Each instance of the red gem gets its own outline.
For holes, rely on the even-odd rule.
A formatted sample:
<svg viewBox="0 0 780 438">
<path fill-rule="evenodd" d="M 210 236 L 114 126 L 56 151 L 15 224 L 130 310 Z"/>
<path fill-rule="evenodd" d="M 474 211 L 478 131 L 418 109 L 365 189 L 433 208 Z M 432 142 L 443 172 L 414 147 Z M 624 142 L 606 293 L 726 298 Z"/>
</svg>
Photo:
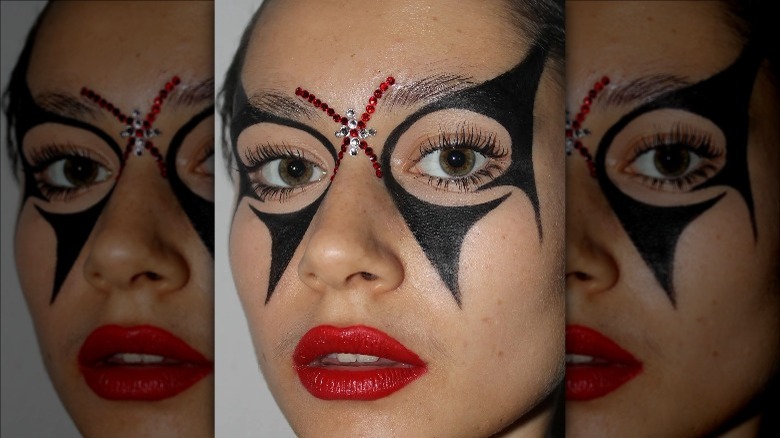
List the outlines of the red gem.
<svg viewBox="0 0 780 438">
<path fill-rule="evenodd" d="M 600 92 L 603 88 L 603 84 L 600 82 L 598 82 L 594 84 L 594 88 L 595 90 Z"/>
<path fill-rule="evenodd" d="M 588 94 L 591 99 L 595 98 L 596 97 L 598 93 L 594 90 L 590 90 Z"/>
<path fill-rule="evenodd" d="M 302 91 L 301 87 L 297 87 L 295 90 L 295 92 L 296 96 L 300 96 L 302 92 Z"/>
<path fill-rule="evenodd" d="M 101 108 L 105 108 L 106 104 L 106 100 L 101 98 L 99 102 L 100 103 L 98 103 Z"/>
<path fill-rule="evenodd" d="M 396 82 L 395 81 L 394 77 L 390 76 L 385 81 L 388 85 L 392 85 Z"/>
<path fill-rule="evenodd" d="M 372 105 L 367 105 L 366 108 L 366 112 L 369 114 L 373 114 L 375 111 L 375 107 Z"/>
<path fill-rule="evenodd" d="M 583 99 L 583 104 L 588 106 L 592 104 L 592 99 L 589 97 L 587 97 Z"/>
<path fill-rule="evenodd" d="M 348 123 L 348 119 L 346 117 L 342 117 L 340 120 L 340 121 L 342 125 L 346 125 Z"/>
<path fill-rule="evenodd" d="M 589 113 L 589 106 L 586 106 L 584 104 L 580 111 L 582 115 L 583 114 L 584 115 Z"/>
<path fill-rule="evenodd" d="M 581 141 L 575 141 L 574 146 L 575 149 L 579 149 L 583 146 L 582 145 Z"/>
<path fill-rule="evenodd" d="M 566 129 L 565 134 L 566 137 L 572 137 L 573 135 L 573 131 L 570 129 Z"/>
<path fill-rule="evenodd" d="M 381 167 L 382 166 L 378 163 L 377 162 L 373 162 L 373 167 L 377 170 L 379 170 Z"/>
<path fill-rule="evenodd" d="M 330 181 L 332 182 L 335 176 L 335 170 L 334 169 L 334 173 L 332 176 L 331 174 Z"/>
<path fill-rule="evenodd" d="M 332 117 L 335 122 L 340 123 L 341 121 L 341 116 L 338 114 L 334 114 Z"/>
<path fill-rule="evenodd" d="M 383 174 L 381 170 L 376 170 L 376 175 L 378 178 L 382 178 Z"/>
<path fill-rule="evenodd" d="M 150 121 L 149 120 L 145 120 L 143 121 L 143 125 L 145 128 L 149 128 L 151 125 Z"/>
<path fill-rule="evenodd" d="M 156 117 L 155 114 L 150 113 L 150 114 L 147 115 L 146 118 L 150 123 L 155 121 Z"/>
<path fill-rule="evenodd" d="M 317 97 L 313 94 L 310 94 L 308 98 L 309 103 L 310 102 L 313 102 L 316 98 Z"/>
<path fill-rule="evenodd" d="M 117 117 L 119 117 L 120 122 L 124 123 L 126 119 L 126 116 L 122 114 L 121 114 Z"/>
<path fill-rule="evenodd" d="M 373 95 L 378 99 L 382 97 L 382 91 L 381 91 L 377 89 L 377 90 L 374 91 Z"/>
<path fill-rule="evenodd" d="M 344 153 L 343 151 L 338 153 L 338 158 L 339 160 L 343 159 Z"/>
<path fill-rule="evenodd" d="M 93 97 L 94 99 L 95 94 L 92 90 L 88 90 L 87 93 L 88 98 L 92 99 Z"/>
<path fill-rule="evenodd" d="M 370 161 L 375 162 L 377 161 L 377 159 L 376 155 L 372 155 L 368 158 L 370 158 Z"/>
<path fill-rule="evenodd" d="M 113 112 L 114 108 L 113 104 L 109 103 L 108 102 L 106 108 L 109 112 Z"/>
<path fill-rule="evenodd" d="M 365 150 L 366 155 L 368 155 L 370 156 L 374 154 L 374 152 L 372 148 L 371 147 L 367 147 Z"/>
<path fill-rule="evenodd" d="M 372 95 L 369 99 L 368 103 L 371 105 L 376 105 L 377 103 L 377 98 Z"/>
<path fill-rule="evenodd" d="M 328 106 L 326 103 L 322 102 L 321 104 L 321 108 L 323 111 L 327 111 L 329 107 Z"/>
<path fill-rule="evenodd" d="M 327 113 L 329 116 L 333 116 L 335 114 L 335 110 L 333 108 L 329 108 L 327 109 Z M 340 116 L 339 119 L 340 121 Z"/>
<path fill-rule="evenodd" d="M 307 90 L 303 90 L 301 96 L 304 98 L 308 98 L 309 96 L 309 92 Z"/>
<path fill-rule="evenodd" d="M 174 85 L 178 85 L 180 82 L 180 78 L 178 76 L 174 76 L 172 79 L 172 81 Z"/>
<path fill-rule="evenodd" d="M 384 82 L 379 85 L 379 89 L 383 92 L 387 90 L 389 86 L 385 83 Z"/>
<path fill-rule="evenodd" d="M 112 112 L 114 116 L 119 116 L 120 112 L 121 111 L 117 108 L 113 108 Z"/>
<path fill-rule="evenodd" d="M 82 87 L 81 92 L 81 94 L 82 96 L 87 95 L 88 91 L 86 87 Z"/>
<path fill-rule="evenodd" d="M 367 123 L 370 119 L 370 115 L 367 113 L 363 113 L 361 116 L 361 120 Z"/>
<path fill-rule="evenodd" d="M 582 123 L 583 122 L 585 118 L 584 114 L 580 113 L 579 112 L 576 116 L 576 121 L 580 123 Z"/>
<path fill-rule="evenodd" d="M 363 129 L 366 127 L 366 123 L 361 120 L 357 123 L 358 128 Z"/>
<path fill-rule="evenodd" d="M 346 144 L 347 146 L 350 142 L 349 138 L 345 137 L 342 141 L 342 145 L 346 146 Z"/>
<path fill-rule="evenodd" d="M 165 84 L 165 90 L 169 92 L 172 91 L 174 86 L 173 85 L 171 82 L 169 82 Z"/>
<path fill-rule="evenodd" d="M 358 136 L 358 132 L 357 129 L 351 129 L 349 133 L 351 137 L 356 137 Z"/>
<path fill-rule="evenodd" d="M 154 114 L 158 114 L 160 111 L 160 106 L 156 105 L 153 105 L 151 109 L 151 113 Z"/>
<path fill-rule="evenodd" d="M 610 83 L 610 79 L 606 76 L 603 76 L 601 79 L 601 83 L 604 85 L 608 85 Z"/>
<path fill-rule="evenodd" d="M 576 129 L 580 129 L 581 125 L 580 122 L 579 122 L 575 120 L 572 124 L 573 128 Z"/>
<path fill-rule="evenodd" d="M 320 108 L 321 106 L 321 100 L 319 99 L 315 99 L 313 103 L 315 107 Z"/>
<path fill-rule="evenodd" d="M 341 151 L 344 152 L 346 152 L 346 145 L 342 145 L 341 147 Z"/>
<path fill-rule="evenodd" d="M 162 99 L 159 97 L 158 97 L 154 99 L 154 104 L 160 106 L 158 105 L 162 105 Z"/>
<path fill-rule="evenodd" d="M 359 146 L 362 149 L 366 149 L 367 147 L 367 142 L 365 141 L 360 141 Z"/>
<path fill-rule="evenodd" d="M 159 95 L 162 98 L 166 98 L 168 94 L 169 93 L 165 90 L 160 90 Z"/>
<path fill-rule="evenodd" d="M 143 137 L 144 131 L 140 129 L 137 129 L 135 132 L 135 137 Z"/>
</svg>

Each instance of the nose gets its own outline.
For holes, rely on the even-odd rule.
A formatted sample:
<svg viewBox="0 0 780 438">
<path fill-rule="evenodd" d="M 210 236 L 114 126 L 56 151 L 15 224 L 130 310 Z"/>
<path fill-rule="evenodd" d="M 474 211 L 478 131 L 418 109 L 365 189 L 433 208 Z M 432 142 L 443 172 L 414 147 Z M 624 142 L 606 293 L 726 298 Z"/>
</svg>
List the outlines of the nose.
<svg viewBox="0 0 780 438">
<path fill-rule="evenodd" d="M 338 290 L 358 290 L 376 293 L 396 290 L 404 280 L 404 268 L 395 245 L 397 237 L 393 233 L 389 219 L 394 213 L 392 202 L 380 181 L 360 165 L 352 166 L 342 166 L 313 220 L 303 256 L 298 266 L 298 276 L 304 284 L 315 291 Z"/>
<path fill-rule="evenodd" d="M 568 293 L 584 293 L 589 295 L 612 289 L 618 281 L 620 273 L 619 266 L 613 250 L 615 237 L 620 231 L 620 226 L 600 192 L 597 181 L 589 176 L 586 169 L 579 161 L 568 166 L 567 179 L 567 189 L 566 224 L 567 228 L 566 285 Z"/>
<path fill-rule="evenodd" d="M 129 290 L 150 290 L 159 292 L 180 290 L 189 280 L 189 268 L 184 252 L 182 230 L 187 220 L 168 184 L 160 175 L 153 164 L 146 166 L 128 164 L 124 169 L 94 229 L 83 273 L 89 283 L 100 291 Z M 135 159 L 151 159 L 151 157 L 130 157 L 131 161 Z"/>
</svg>

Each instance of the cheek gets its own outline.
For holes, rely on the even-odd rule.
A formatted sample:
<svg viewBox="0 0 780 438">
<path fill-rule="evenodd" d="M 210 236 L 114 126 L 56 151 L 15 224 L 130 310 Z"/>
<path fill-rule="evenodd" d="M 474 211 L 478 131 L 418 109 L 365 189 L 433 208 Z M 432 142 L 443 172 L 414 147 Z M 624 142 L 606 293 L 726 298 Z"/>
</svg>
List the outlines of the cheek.
<svg viewBox="0 0 780 438">
<path fill-rule="evenodd" d="M 54 231 L 38 212 L 31 202 L 26 202 L 23 207 L 18 219 L 15 238 L 15 257 L 17 270 L 22 288 L 30 311 L 37 326 L 41 326 L 41 319 L 50 306 L 56 261 L 56 253 L 57 243 Z"/>
</svg>

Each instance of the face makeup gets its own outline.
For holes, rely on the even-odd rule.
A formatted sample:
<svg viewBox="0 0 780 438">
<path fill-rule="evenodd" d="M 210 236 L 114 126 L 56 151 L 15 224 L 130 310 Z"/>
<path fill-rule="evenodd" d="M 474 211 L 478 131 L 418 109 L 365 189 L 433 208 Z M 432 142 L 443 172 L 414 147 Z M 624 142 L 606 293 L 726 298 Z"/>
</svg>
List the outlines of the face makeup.
<svg viewBox="0 0 780 438">
<path fill-rule="evenodd" d="M 642 372 L 642 363 L 612 340 L 600 333 L 590 328 L 577 325 L 568 325 L 566 329 L 566 399 L 572 401 L 584 401 L 598 398 L 606 395 L 624 385 Z"/>
<path fill-rule="evenodd" d="M 97 396 L 111 400 L 134 400 L 155 401 L 172 397 L 187 389 L 211 373 L 213 367 L 210 361 L 184 341 L 172 334 L 157 327 L 146 325 L 125 328 L 114 325 L 106 325 L 96 329 L 84 341 L 78 355 L 79 368 L 87 384 Z"/>
<path fill-rule="evenodd" d="M 313 396 L 325 400 L 353 400 L 370 401 L 388 396 L 412 383 L 427 371 L 427 366 L 415 353 L 387 334 L 374 328 L 360 325 L 342 328 L 323 325 L 312 328 L 300 340 L 293 354 L 293 361 L 301 383 Z"/>
</svg>

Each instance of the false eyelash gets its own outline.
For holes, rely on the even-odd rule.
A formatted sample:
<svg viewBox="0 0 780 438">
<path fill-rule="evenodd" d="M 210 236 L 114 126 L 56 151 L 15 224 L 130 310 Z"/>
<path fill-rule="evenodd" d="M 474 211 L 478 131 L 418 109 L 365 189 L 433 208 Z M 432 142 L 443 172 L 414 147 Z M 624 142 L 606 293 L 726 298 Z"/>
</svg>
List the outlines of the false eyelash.
<svg viewBox="0 0 780 438">
<path fill-rule="evenodd" d="M 312 162 L 316 165 L 321 165 L 307 158 L 305 152 L 300 150 L 295 150 L 285 143 L 278 145 L 267 144 L 259 144 L 252 148 L 247 149 L 244 153 L 244 158 L 246 162 L 243 165 L 245 172 L 253 172 L 257 170 L 265 164 L 276 159 L 285 158 L 300 158 Z"/>
<path fill-rule="evenodd" d="M 508 150 L 498 141 L 495 133 L 485 133 L 475 127 L 461 124 L 452 135 L 441 130 L 438 136 L 430 139 L 420 147 L 420 157 L 413 162 L 418 163 L 424 157 L 434 151 L 457 148 L 465 148 L 470 149 L 481 154 L 490 160 L 480 169 L 467 176 L 450 178 L 427 176 L 429 185 L 441 190 L 448 190 L 450 185 L 454 184 L 459 192 L 470 192 L 474 187 L 478 187 L 496 178 L 503 168 L 494 161 L 506 158 L 509 154 Z"/>
<path fill-rule="evenodd" d="M 664 146 L 679 144 L 687 146 L 703 158 L 716 158 L 722 156 L 723 151 L 714 146 L 712 134 L 699 130 L 693 127 L 675 124 L 670 132 L 659 132 L 649 136 L 641 138 L 639 142 L 634 148 L 632 162 L 643 153 L 649 150 Z"/>
</svg>

